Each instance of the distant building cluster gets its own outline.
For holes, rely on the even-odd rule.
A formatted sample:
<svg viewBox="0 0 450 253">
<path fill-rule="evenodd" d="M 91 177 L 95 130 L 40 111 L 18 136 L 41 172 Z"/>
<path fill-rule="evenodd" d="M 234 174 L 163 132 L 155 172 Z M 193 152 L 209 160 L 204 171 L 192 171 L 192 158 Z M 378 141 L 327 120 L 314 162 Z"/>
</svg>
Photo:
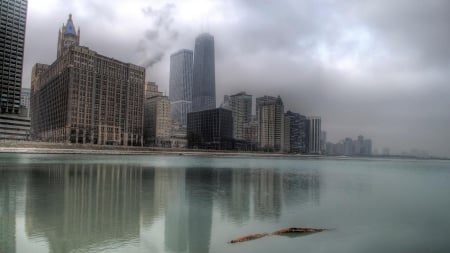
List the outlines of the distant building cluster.
<svg viewBox="0 0 450 253">
<path fill-rule="evenodd" d="M 372 143 L 371 139 L 366 139 L 360 134 L 355 141 L 348 137 L 336 143 L 326 142 L 326 155 L 332 155 L 355 156 L 372 156 Z"/>
<path fill-rule="evenodd" d="M 145 67 L 119 61 L 80 45 L 80 28 L 76 29 L 71 14 L 58 32 L 57 59 L 51 64 L 35 63 L 31 75 L 31 89 L 21 89 L 21 78 L 26 7 L 26 1 L 6 1 L 14 12 L 20 14 L 13 17 L 2 12 L 2 26 L 13 27 L 8 33 L 16 39 L 8 40 L 1 36 L 2 66 L 0 137 L 4 139 L 32 139 L 37 141 L 100 145 L 149 146 L 155 147 L 277 152 L 312 154 L 351 155 L 371 155 L 371 141 L 360 136 L 357 140 L 346 139 L 336 144 L 326 143 L 326 133 L 322 129 L 320 116 L 305 116 L 297 112 L 284 110 L 282 97 L 267 95 L 255 98 L 246 92 L 226 95 L 220 107 L 216 108 L 215 60 L 214 37 L 207 33 L 200 34 L 195 40 L 194 50 L 181 48 L 170 56 L 169 95 L 163 94 L 155 83 L 146 81 Z M 16 118 L 22 116 L 19 121 L 12 119 L 11 115 Z M 14 47 L 13 51 L 4 49 Z"/>
</svg>

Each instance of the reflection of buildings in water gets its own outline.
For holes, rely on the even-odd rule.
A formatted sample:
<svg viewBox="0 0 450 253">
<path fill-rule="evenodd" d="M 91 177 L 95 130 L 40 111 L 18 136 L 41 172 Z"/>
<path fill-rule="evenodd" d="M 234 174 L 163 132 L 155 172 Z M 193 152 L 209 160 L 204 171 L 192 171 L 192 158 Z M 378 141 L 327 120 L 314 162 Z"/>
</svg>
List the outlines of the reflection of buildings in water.
<svg viewBox="0 0 450 253">
<path fill-rule="evenodd" d="M 51 252 L 67 252 L 93 245 L 102 246 L 118 240 L 138 238 L 140 229 L 139 218 L 142 169 L 121 165 L 75 164 L 68 164 L 63 166 L 59 165 L 51 166 L 47 169 L 34 169 L 28 181 L 26 208 L 26 231 L 29 236 L 45 236 L 48 240 Z"/>
<path fill-rule="evenodd" d="M 186 196 L 185 171 L 184 169 L 166 169 L 168 178 L 166 180 L 168 188 L 167 195 L 167 207 L 165 210 L 165 245 L 168 250 L 172 252 L 187 252 L 188 224 L 188 208 Z"/>
<path fill-rule="evenodd" d="M 22 181 L 23 177 L 19 173 L 5 169 L 0 168 L 0 252 L 4 252 L 13 253 L 16 251 L 16 241 L 15 237 L 16 231 L 16 217 L 17 197 L 20 193 L 22 186 L 25 183 Z"/>
<path fill-rule="evenodd" d="M 141 201 L 140 203 L 141 207 L 141 213 L 142 224 L 144 227 L 152 225 L 155 218 L 158 214 L 158 209 L 155 207 L 154 200 L 155 184 L 154 186 L 155 178 L 155 170 L 152 168 L 147 168 L 142 171 L 142 178 Z"/>
<path fill-rule="evenodd" d="M 286 173 L 282 175 L 284 200 L 286 206 L 300 205 L 310 203 L 318 203 L 320 199 L 320 193 L 321 177 L 319 171 L 307 171 L 300 173 Z"/>
<path fill-rule="evenodd" d="M 231 220 L 237 223 L 242 223 L 249 219 L 250 213 L 250 176 L 249 171 L 240 169 L 219 169 L 217 172 L 217 176 L 218 182 L 217 184 L 219 196 L 219 209 L 232 219 Z"/>
<path fill-rule="evenodd" d="M 214 175 L 213 171 L 209 169 L 189 168 L 186 171 L 186 190 L 188 206 L 188 253 L 205 253 L 209 252 L 209 245 L 211 236 L 212 216 L 213 198 L 214 184 L 213 186 Z"/>
<path fill-rule="evenodd" d="M 278 218 L 280 215 L 282 207 L 281 199 L 282 195 L 282 182 L 281 178 L 280 173 L 273 169 L 259 169 L 253 171 L 252 178 L 253 185 L 254 199 L 254 208 L 255 216 L 260 219 L 271 218 L 273 217 Z"/>
</svg>

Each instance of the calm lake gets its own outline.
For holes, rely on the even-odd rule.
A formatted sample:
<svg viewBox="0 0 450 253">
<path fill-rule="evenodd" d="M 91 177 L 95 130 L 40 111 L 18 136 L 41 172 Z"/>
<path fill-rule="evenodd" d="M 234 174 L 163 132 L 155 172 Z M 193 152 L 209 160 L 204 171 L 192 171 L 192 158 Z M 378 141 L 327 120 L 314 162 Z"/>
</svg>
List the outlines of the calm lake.
<svg viewBox="0 0 450 253">
<path fill-rule="evenodd" d="M 100 155 L 0 154 L 0 253 L 41 252 L 187 252 L 191 253 L 240 252 L 356 252 L 450 252 L 450 161 L 432 161 L 364 159 L 315 159 L 172 156 L 126 155 L 120 156 Z M 292 226 L 303 227 L 328 228 L 333 230 L 301 236 L 269 236 L 256 240 L 235 244 L 227 243 L 232 239 L 249 234 L 271 232 Z"/>
</svg>

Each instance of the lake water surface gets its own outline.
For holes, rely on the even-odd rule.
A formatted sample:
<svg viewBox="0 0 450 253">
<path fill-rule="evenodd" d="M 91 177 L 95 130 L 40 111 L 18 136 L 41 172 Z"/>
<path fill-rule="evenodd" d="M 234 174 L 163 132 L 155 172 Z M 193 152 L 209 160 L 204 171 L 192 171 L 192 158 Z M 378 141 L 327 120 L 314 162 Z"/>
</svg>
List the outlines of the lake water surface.
<svg viewBox="0 0 450 253">
<path fill-rule="evenodd" d="M 450 161 L 431 161 L 363 159 L 335 159 L 248 158 L 200 157 L 195 156 L 97 155 L 0 154 L 0 253 L 41 252 L 187 252 L 191 253 L 224 252 L 351 252 L 450 252 Z M 253 233 L 271 232 L 292 226 L 328 228 L 333 230 L 298 237 L 272 236 L 237 244 L 228 243 L 231 239 Z"/>
</svg>

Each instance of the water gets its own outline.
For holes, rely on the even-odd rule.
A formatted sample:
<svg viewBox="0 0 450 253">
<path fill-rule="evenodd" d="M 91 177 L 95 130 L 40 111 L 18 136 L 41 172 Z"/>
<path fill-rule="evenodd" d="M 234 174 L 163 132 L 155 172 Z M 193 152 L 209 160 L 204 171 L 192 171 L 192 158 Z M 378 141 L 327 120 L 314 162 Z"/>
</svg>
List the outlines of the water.
<svg viewBox="0 0 450 253">
<path fill-rule="evenodd" d="M 382 160 L 373 159 L 361 160 L 290 159 L 280 158 L 222 158 L 175 156 L 143 156 L 0 154 L 0 253 L 39 252 L 187 252 L 194 253 L 223 252 L 450 252 L 450 161 Z M 298 237 L 272 236 L 238 244 L 227 244 L 231 239 L 253 233 L 271 232 L 292 226 L 329 228 L 334 230 Z"/>
</svg>

